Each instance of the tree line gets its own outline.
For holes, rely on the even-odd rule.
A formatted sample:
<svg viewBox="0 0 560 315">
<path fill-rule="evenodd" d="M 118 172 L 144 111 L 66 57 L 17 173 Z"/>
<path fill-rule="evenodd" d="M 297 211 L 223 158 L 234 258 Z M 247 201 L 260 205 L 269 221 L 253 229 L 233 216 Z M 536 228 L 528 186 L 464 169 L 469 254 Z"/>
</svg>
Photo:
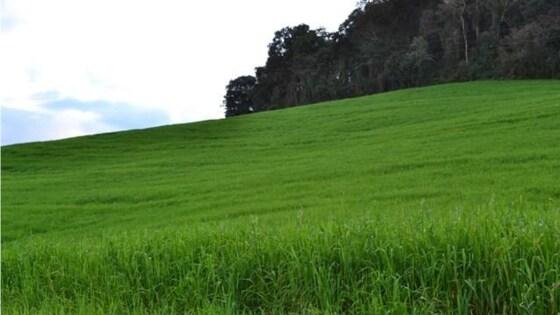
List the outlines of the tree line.
<svg viewBox="0 0 560 315">
<path fill-rule="evenodd" d="M 322 29 L 313 29 L 304 24 L 278 30 L 268 48 L 268 58 L 265 65 L 257 68 L 254 75 L 242 76 L 231 80 L 227 86 L 224 101 L 226 117 L 323 101 L 357 96 L 403 88 L 446 82 L 496 78 L 560 78 L 560 0 L 361 0 L 356 8 L 340 26 L 337 32 L 330 33 Z"/>
</svg>

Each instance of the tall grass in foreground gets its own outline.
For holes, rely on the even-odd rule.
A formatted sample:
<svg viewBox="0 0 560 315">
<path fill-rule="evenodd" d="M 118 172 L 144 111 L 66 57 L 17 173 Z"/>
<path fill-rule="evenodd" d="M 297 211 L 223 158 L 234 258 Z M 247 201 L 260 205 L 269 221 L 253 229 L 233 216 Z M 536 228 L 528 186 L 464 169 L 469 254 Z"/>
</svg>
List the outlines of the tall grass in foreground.
<svg viewBox="0 0 560 315">
<path fill-rule="evenodd" d="M 236 229 L 212 227 L 130 235 L 72 244 L 32 243 L 14 244 L 2 253 L 2 310 L 4 314 L 181 314 L 185 313 L 214 314 L 262 313 L 267 314 L 426 314 L 441 313 L 464 314 L 557 314 L 560 310 L 560 213 L 558 209 L 533 210 L 493 207 L 479 210 L 382 212 L 352 223 L 307 224 L 304 216 L 292 226 L 276 230 L 261 226 L 256 219 L 244 228 Z"/>
</svg>

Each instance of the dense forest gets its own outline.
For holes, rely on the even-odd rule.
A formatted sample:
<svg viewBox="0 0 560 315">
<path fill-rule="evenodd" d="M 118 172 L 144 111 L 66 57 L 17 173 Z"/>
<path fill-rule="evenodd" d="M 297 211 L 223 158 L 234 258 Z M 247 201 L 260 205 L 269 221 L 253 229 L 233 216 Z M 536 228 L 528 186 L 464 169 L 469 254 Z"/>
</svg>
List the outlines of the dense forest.
<svg viewBox="0 0 560 315">
<path fill-rule="evenodd" d="M 356 96 L 397 89 L 445 82 L 495 78 L 560 78 L 560 0 L 362 0 L 336 32 L 330 34 L 323 29 L 313 29 L 304 24 L 278 30 L 268 48 L 268 59 L 265 65 L 257 68 L 255 75 L 242 76 L 228 82 L 224 99 L 226 117 L 329 100 Z"/>
</svg>

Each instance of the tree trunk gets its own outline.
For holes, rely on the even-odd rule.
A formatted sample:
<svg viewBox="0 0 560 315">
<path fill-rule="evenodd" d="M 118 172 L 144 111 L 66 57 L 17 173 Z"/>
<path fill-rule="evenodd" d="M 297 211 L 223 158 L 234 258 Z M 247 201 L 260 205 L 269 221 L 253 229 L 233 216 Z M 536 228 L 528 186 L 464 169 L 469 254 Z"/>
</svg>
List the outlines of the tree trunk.
<svg viewBox="0 0 560 315">
<path fill-rule="evenodd" d="M 474 22 L 473 20 L 475 30 L 476 42 L 480 41 L 479 40 L 480 34 L 480 29 L 481 13 L 479 0 L 476 0 L 475 5 L 475 9 L 476 11 L 474 17 Z"/>
<path fill-rule="evenodd" d="M 468 53 L 469 48 L 467 34 L 465 19 L 464 14 L 465 16 L 466 6 L 466 0 L 463 0 L 463 5 L 464 5 L 461 13 L 460 16 L 462 26 L 462 30 L 464 43 L 464 52 L 465 62 L 468 66 L 469 62 L 469 51 Z"/>
</svg>

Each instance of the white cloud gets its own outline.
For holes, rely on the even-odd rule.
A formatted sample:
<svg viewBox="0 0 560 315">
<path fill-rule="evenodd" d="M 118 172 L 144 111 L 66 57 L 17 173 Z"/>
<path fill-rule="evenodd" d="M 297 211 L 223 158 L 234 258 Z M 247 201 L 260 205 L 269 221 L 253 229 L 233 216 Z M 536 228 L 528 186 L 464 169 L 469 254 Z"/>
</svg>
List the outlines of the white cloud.
<svg viewBox="0 0 560 315">
<path fill-rule="evenodd" d="M 41 112 L 9 109 L 3 109 L 2 114 L 2 145 L 14 143 L 60 139 L 95 133 L 113 131 L 117 129 L 103 122 L 101 115 L 95 112 L 71 109 L 65 109 L 57 111 L 42 110 Z"/>
<path fill-rule="evenodd" d="M 71 110 L 63 110 L 51 115 L 50 126 L 47 125 L 46 131 L 49 133 L 47 138 L 59 139 L 87 134 L 93 132 L 107 132 L 115 129 L 101 121 L 100 117 L 97 113 L 70 109 Z"/>
<path fill-rule="evenodd" d="M 267 47 L 274 32 L 282 27 L 306 22 L 313 27 L 325 26 L 334 31 L 354 7 L 354 1 L 296 0 L 183 1 L 103 0 L 3 0 L 0 42 L 0 106 L 35 112 L 45 112 L 40 104 L 53 99 L 73 99 L 85 102 L 99 100 L 115 103 L 125 103 L 145 109 L 158 109 L 166 112 L 170 122 L 183 122 L 223 117 L 221 102 L 227 80 L 239 75 L 252 74 L 255 66 L 262 65 L 266 59 Z M 59 120 L 52 122 L 74 131 L 88 132 L 82 129 L 70 127 Z M 45 95 L 52 97 L 46 101 Z"/>
</svg>

